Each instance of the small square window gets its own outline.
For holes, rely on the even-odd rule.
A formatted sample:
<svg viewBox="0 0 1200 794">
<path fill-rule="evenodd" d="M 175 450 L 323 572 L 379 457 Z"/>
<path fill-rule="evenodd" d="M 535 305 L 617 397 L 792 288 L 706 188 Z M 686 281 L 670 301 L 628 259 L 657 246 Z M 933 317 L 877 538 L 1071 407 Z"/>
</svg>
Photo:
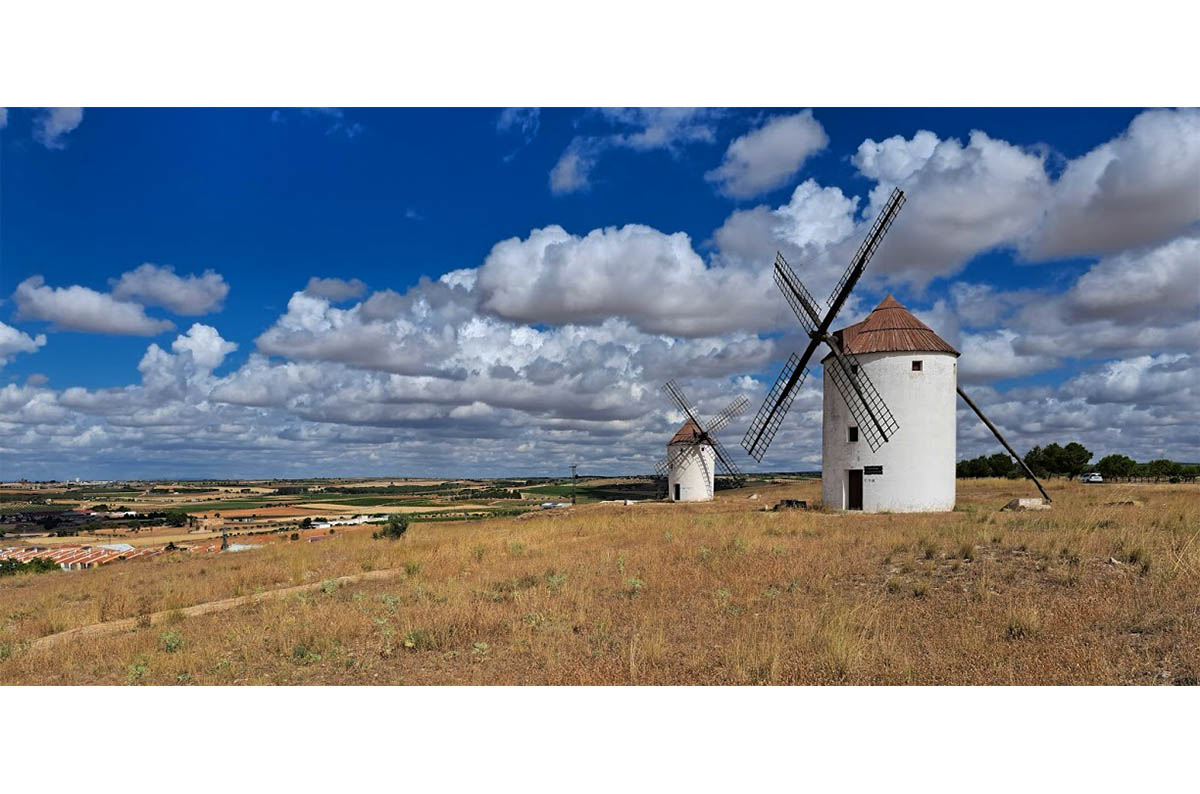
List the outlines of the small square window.
<svg viewBox="0 0 1200 794">
<path fill-rule="evenodd" d="M 851 364 L 850 369 L 851 375 L 858 375 L 859 366 L 856 364 Z"/>
<path fill-rule="evenodd" d="M 848 441 L 852 443 L 858 441 L 858 427 L 854 426 L 848 427 Z"/>
<path fill-rule="evenodd" d="M 913 360 L 911 366 L 913 372 L 918 372 L 922 371 L 923 362 L 920 360 Z"/>
</svg>

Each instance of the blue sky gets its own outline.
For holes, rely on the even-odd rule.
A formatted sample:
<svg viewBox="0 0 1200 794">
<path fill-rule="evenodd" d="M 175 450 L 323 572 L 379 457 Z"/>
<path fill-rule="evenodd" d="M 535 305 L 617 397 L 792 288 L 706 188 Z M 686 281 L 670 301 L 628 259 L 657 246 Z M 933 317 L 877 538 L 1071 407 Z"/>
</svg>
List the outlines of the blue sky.
<svg viewBox="0 0 1200 794">
<path fill-rule="evenodd" d="M 1195 459 L 1198 442 L 1187 399 L 1196 390 L 1196 242 L 1200 211 L 1200 144 L 1196 111 L 1087 110 L 753 109 L 699 111 L 284 109 L 87 109 L 79 113 L 10 108 L 0 120 L 0 378 L 9 417 L 0 427 L 6 477 L 346 474 L 485 474 L 557 472 L 574 459 L 591 459 L 598 470 L 648 470 L 672 416 L 654 390 L 668 376 L 679 377 L 705 409 L 743 391 L 756 405 L 797 333 L 781 298 L 767 289 L 773 250 L 782 249 L 818 295 L 839 274 L 882 192 L 899 183 L 911 203 L 839 326 L 855 321 L 889 290 L 963 351 L 964 380 L 1023 446 L 1082 438 L 1097 451 Z M 762 469 L 819 467 L 818 378 Z M 542 376 L 544 391 L 491 400 L 503 387 L 492 366 L 506 366 L 524 383 Z M 993 444 L 964 418 L 960 426 L 960 453 L 991 452 Z M 638 274 L 657 272 L 678 286 L 653 298 Z M 362 281 L 362 288 L 308 287 L 313 277 Z M 1116 410 L 1126 417 L 1124 434 L 1103 419 Z M 89 302 L 100 318 L 83 322 L 77 301 Z M 534 231 L 558 229 L 548 249 Z M 600 362 L 575 372 L 568 361 Z M 554 362 L 561 377 L 537 374 Z M 105 324 L 124 311 L 130 322 Z"/>
</svg>

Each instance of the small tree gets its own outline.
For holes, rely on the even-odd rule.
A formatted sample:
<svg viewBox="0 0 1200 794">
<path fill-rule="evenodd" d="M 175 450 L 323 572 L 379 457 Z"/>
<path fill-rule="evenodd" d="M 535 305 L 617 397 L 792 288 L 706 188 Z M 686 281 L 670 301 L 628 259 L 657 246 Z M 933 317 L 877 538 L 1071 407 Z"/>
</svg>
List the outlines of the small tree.
<svg viewBox="0 0 1200 794">
<path fill-rule="evenodd" d="M 1151 461 L 1147 465 L 1147 472 L 1149 476 L 1156 477 L 1163 477 L 1178 476 L 1181 465 L 1168 459 L 1156 459 Z"/>
<path fill-rule="evenodd" d="M 1062 473 L 1073 478 L 1081 474 L 1094 454 L 1077 442 L 1071 442 L 1062 449 L 1061 458 L 1061 469 Z"/>
<path fill-rule="evenodd" d="M 990 456 L 988 460 L 991 476 L 996 477 L 1007 477 L 1016 467 L 1016 465 L 1010 456 L 1004 453 L 997 453 Z"/>
<path fill-rule="evenodd" d="M 378 531 L 372 534 L 372 537 L 376 539 L 387 539 L 394 540 L 403 537 L 408 527 L 408 520 L 401 514 L 389 514 L 385 525 Z"/>
<path fill-rule="evenodd" d="M 1129 477 L 1133 475 L 1137 465 L 1133 459 L 1119 454 L 1110 454 L 1099 460 L 1096 465 L 1097 471 L 1106 479 L 1117 477 Z"/>
<path fill-rule="evenodd" d="M 1034 473 L 1037 477 L 1044 477 L 1049 473 L 1047 457 L 1045 451 L 1039 446 L 1035 445 L 1032 449 L 1028 451 L 1024 459 L 1026 464 Z"/>
</svg>

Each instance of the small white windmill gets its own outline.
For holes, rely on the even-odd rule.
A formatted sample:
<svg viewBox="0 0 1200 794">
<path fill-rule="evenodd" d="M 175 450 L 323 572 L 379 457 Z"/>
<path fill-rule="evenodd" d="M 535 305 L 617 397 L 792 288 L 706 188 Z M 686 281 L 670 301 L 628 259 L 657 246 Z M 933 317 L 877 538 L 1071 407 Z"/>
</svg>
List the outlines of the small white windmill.
<svg viewBox="0 0 1200 794">
<path fill-rule="evenodd" d="M 717 465 L 740 486 L 744 478 L 715 434 L 745 409 L 750 401 L 743 394 L 703 426 L 673 380 L 664 384 L 663 389 L 672 399 L 687 418 L 667 444 L 667 457 L 658 463 L 659 476 L 667 476 L 668 498 L 672 501 L 707 501 L 713 499 L 715 484 L 715 470 Z"/>
</svg>

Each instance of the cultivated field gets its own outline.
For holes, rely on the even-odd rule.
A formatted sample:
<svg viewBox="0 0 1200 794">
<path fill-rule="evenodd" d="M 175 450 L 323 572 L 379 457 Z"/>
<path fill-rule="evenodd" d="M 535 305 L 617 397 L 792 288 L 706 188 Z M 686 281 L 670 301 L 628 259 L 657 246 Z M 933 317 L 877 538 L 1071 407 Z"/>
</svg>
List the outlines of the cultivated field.
<svg viewBox="0 0 1200 794">
<path fill-rule="evenodd" d="M 1055 508 L 1046 512 L 997 512 L 1010 497 L 1033 495 L 1026 481 L 959 481 L 959 510 L 937 515 L 855 515 L 815 511 L 761 512 L 782 497 L 816 500 L 820 484 L 812 481 L 724 492 L 708 505 L 598 504 L 485 521 L 414 524 L 402 541 L 371 540 L 369 526 L 319 543 L 277 543 L 245 552 L 188 558 L 184 553 L 85 571 L 0 578 L 0 682 L 54 684 L 123 683 L 664 684 L 1195 684 L 1200 674 L 1200 491 L 1195 485 L 1087 485 L 1057 481 L 1050 486 Z M 196 617 L 183 609 L 240 595 L 253 598 Z M 89 635 L 39 640 L 74 627 L 130 619 Z M 378 578 L 338 579 L 386 570 Z"/>
</svg>

